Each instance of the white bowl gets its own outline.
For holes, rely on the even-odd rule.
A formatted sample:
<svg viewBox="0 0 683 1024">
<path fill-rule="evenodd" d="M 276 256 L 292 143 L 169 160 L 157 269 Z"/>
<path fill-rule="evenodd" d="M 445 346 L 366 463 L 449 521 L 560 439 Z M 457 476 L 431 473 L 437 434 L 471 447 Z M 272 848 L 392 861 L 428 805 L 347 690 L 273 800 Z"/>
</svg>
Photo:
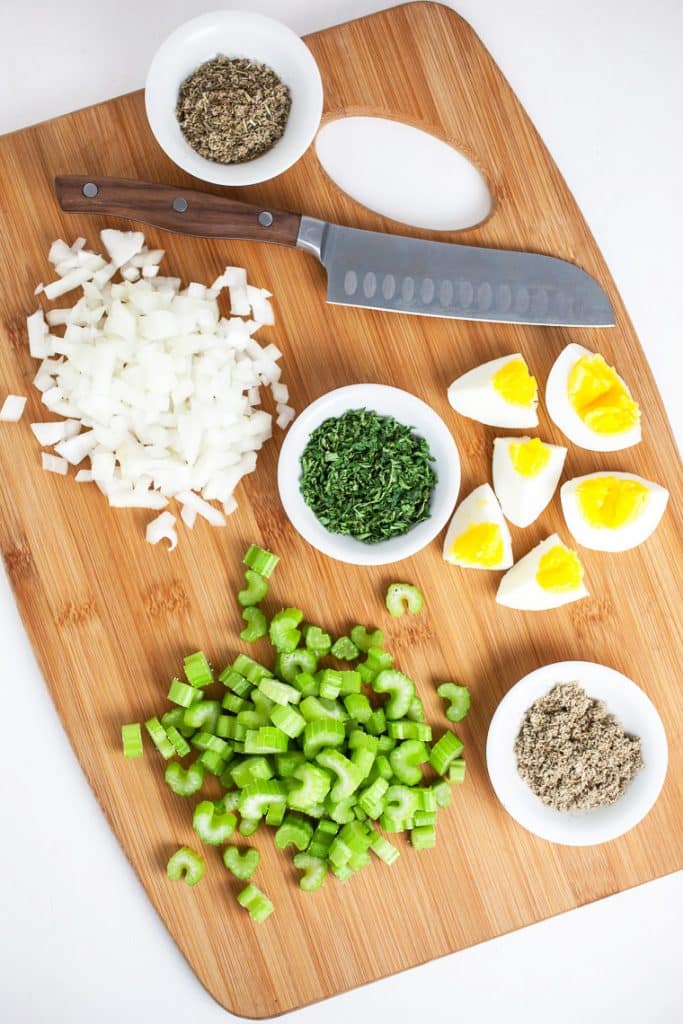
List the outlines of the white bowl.
<svg viewBox="0 0 683 1024">
<path fill-rule="evenodd" d="M 638 824 L 654 805 L 664 783 L 668 760 L 667 740 L 658 712 L 644 692 L 632 681 L 616 670 L 592 662 L 570 661 L 548 665 L 533 671 L 514 686 L 500 702 L 489 727 L 486 752 L 488 771 L 495 792 L 503 806 L 520 825 L 539 837 L 561 845 L 584 846 L 600 844 L 617 838 Z M 639 737 L 644 765 L 618 800 L 612 805 L 579 812 L 562 812 L 545 805 L 519 776 L 513 747 L 527 709 L 556 684 L 577 681 L 590 697 L 602 700 L 627 733 Z"/>
<path fill-rule="evenodd" d="M 323 99 L 322 83 L 317 65 L 310 51 L 298 35 L 282 23 L 257 13 L 234 10 L 220 10 L 197 17 L 180 26 L 163 43 L 154 57 L 148 73 L 145 88 L 145 102 L 148 121 L 159 144 L 169 157 L 184 170 L 202 180 L 225 186 L 242 186 L 264 181 L 282 173 L 300 158 L 312 142 L 320 122 Z M 291 95 L 291 110 L 284 134 L 268 152 L 248 162 L 226 165 L 207 160 L 194 151 L 184 137 L 174 114 L 180 85 L 199 65 L 219 54 L 255 60 L 268 65 L 288 87 Z"/>
<path fill-rule="evenodd" d="M 331 391 L 310 404 L 298 417 L 289 429 L 281 449 L 278 466 L 278 484 L 281 500 L 290 521 L 302 537 L 318 550 L 342 562 L 359 565 L 381 565 L 399 561 L 416 553 L 432 541 L 445 525 L 457 500 L 460 484 L 460 461 L 456 444 L 444 422 L 432 408 L 411 393 L 389 386 L 370 384 L 356 384 Z M 341 416 L 347 410 L 365 408 L 384 416 L 392 416 L 399 422 L 413 428 L 418 435 L 425 438 L 435 459 L 434 468 L 438 479 L 432 495 L 431 515 L 404 535 L 374 544 L 364 543 L 348 536 L 332 533 L 325 529 L 305 502 L 299 488 L 301 456 L 313 431 L 328 418 Z"/>
</svg>

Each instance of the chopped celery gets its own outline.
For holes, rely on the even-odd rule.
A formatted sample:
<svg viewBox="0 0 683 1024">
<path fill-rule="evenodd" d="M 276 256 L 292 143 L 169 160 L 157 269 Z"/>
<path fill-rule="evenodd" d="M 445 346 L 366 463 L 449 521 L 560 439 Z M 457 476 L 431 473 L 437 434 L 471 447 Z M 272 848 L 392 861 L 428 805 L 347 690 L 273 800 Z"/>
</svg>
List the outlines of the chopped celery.
<svg viewBox="0 0 683 1024">
<path fill-rule="evenodd" d="M 388 719 L 399 719 L 405 716 L 415 695 L 415 684 L 408 676 L 394 669 L 384 669 L 378 673 L 372 683 L 373 691 L 380 693 L 390 693 L 390 698 L 383 708 Z"/>
<path fill-rule="evenodd" d="M 349 636 L 342 636 L 337 639 L 330 650 L 331 655 L 339 660 L 346 661 L 352 661 L 358 658 L 359 654 L 359 649 Z"/>
<path fill-rule="evenodd" d="M 446 716 L 449 721 L 456 723 L 464 719 L 469 711 L 471 703 L 470 693 L 467 687 L 450 682 L 440 684 L 437 688 L 438 695 L 448 702 L 449 706 L 446 711 Z"/>
<path fill-rule="evenodd" d="M 145 727 L 159 753 L 166 759 L 173 757 L 175 753 L 175 749 L 163 726 L 157 717 L 153 717 L 145 722 Z"/>
<path fill-rule="evenodd" d="M 302 631 L 306 648 L 318 657 L 322 657 L 330 652 L 331 644 L 331 637 L 319 627 L 314 625 L 305 625 Z"/>
<path fill-rule="evenodd" d="M 258 923 L 262 923 L 272 913 L 274 908 L 272 903 L 259 888 L 250 882 L 237 896 L 238 903 L 248 911 L 251 918 Z"/>
<path fill-rule="evenodd" d="M 384 635 L 382 631 L 378 629 L 368 633 L 367 627 L 359 625 L 355 625 L 350 632 L 350 639 L 359 651 L 366 652 L 372 647 L 381 648 L 384 641 Z"/>
<path fill-rule="evenodd" d="M 133 723 L 131 724 L 123 725 L 121 729 L 122 736 L 123 754 L 124 758 L 137 758 L 143 756 L 142 731 L 139 723 Z M 174 741 L 169 737 L 172 743 Z"/>
<path fill-rule="evenodd" d="M 258 605 L 265 597 L 268 590 L 268 585 L 267 581 L 263 576 L 252 570 L 248 569 L 245 574 L 246 587 L 238 592 L 237 598 L 240 605 L 246 608 Z"/>
<path fill-rule="evenodd" d="M 272 618 L 269 629 L 269 634 L 272 645 L 281 653 L 289 653 L 296 649 L 301 638 L 301 633 L 297 628 L 303 617 L 303 613 L 300 609 L 292 608 L 286 608 L 279 612 Z"/>
<path fill-rule="evenodd" d="M 193 816 L 193 827 L 201 841 L 209 845 L 220 845 L 228 841 L 237 827 L 237 819 L 235 813 L 225 812 L 220 803 L 205 800 L 196 805 Z"/>
<path fill-rule="evenodd" d="M 198 651 L 193 654 L 188 656 L 184 660 L 184 669 L 186 677 L 191 686 L 198 688 L 204 687 L 213 683 L 213 674 L 206 655 L 202 651 Z"/>
<path fill-rule="evenodd" d="M 267 621 L 263 612 L 259 609 L 255 607 L 246 607 L 242 613 L 242 618 L 246 621 L 247 625 L 240 633 L 240 637 L 243 641 L 251 643 L 256 641 L 266 636 L 268 631 Z"/>
<path fill-rule="evenodd" d="M 310 853 L 304 852 L 295 855 L 293 859 L 294 867 L 304 872 L 298 884 L 303 891 L 311 892 L 317 890 L 323 883 L 328 870 L 328 866 L 325 860 L 311 855 Z"/>
<path fill-rule="evenodd" d="M 318 658 L 313 651 L 301 648 L 295 650 L 279 653 L 276 658 L 276 674 L 287 683 L 295 684 L 298 674 L 312 674 L 317 670 Z"/>
<path fill-rule="evenodd" d="M 252 543 L 248 549 L 244 557 L 243 562 L 249 568 L 263 577 L 268 578 L 271 576 L 279 561 L 280 557 Z"/>
<path fill-rule="evenodd" d="M 294 845 L 298 851 L 306 850 L 313 836 L 313 827 L 307 820 L 292 814 L 287 813 L 275 836 L 275 845 L 277 849 L 284 850 L 290 845 Z"/>
<path fill-rule="evenodd" d="M 424 597 L 416 586 L 405 583 L 393 583 L 388 588 L 385 601 L 387 609 L 392 616 L 399 617 L 403 615 L 406 610 L 414 615 L 422 610 L 424 603 Z"/>
<path fill-rule="evenodd" d="M 205 769 L 203 765 L 197 761 L 185 768 L 178 762 L 172 761 L 167 766 L 165 772 L 165 781 L 174 793 L 181 796 L 191 796 L 199 791 L 204 781 Z"/>
<path fill-rule="evenodd" d="M 205 867 L 203 857 L 188 847 L 181 847 L 171 856 L 167 864 L 167 875 L 169 879 L 174 880 L 183 879 L 188 886 L 194 886 L 203 878 Z"/>
<path fill-rule="evenodd" d="M 260 862 L 260 855 L 257 849 L 252 848 L 248 848 L 242 852 L 237 846 L 227 846 L 223 854 L 224 864 L 233 875 L 239 879 L 245 881 L 249 879 L 255 872 Z"/>
<path fill-rule="evenodd" d="M 447 771 L 450 764 L 454 759 L 458 758 L 465 746 L 462 742 L 453 732 L 446 732 L 437 742 L 432 748 L 429 759 L 432 766 L 437 774 L 444 775 Z"/>
</svg>

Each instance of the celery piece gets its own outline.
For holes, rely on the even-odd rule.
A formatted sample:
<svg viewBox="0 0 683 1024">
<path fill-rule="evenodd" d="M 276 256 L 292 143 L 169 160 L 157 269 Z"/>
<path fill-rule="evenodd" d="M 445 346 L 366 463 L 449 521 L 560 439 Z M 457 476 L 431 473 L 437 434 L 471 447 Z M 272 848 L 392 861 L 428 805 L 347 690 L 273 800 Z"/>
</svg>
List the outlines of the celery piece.
<svg viewBox="0 0 683 1024">
<path fill-rule="evenodd" d="M 240 638 L 245 642 L 252 643 L 266 636 L 268 631 L 267 621 L 263 612 L 259 609 L 255 607 L 246 607 L 242 613 L 242 617 L 248 625 L 240 632 Z"/>
<path fill-rule="evenodd" d="M 181 847 L 171 856 L 167 864 L 167 877 L 173 881 L 181 879 L 189 886 L 194 886 L 202 879 L 205 869 L 205 864 L 203 858 L 189 847 Z"/>
<path fill-rule="evenodd" d="M 238 592 L 237 598 L 240 605 L 245 608 L 256 606 L 264 599 L 268 590 L 268 584 L 266 579 L 261 575 L 248 568 L 245 574 L 246 587 Z"/>
<path fill-rule="evenodd" d="M 262 923 L 273 912 L 274 908 L 272 903 L 259 888 L 250 882 L 237 896 L 238 903 L 248 911 L 251 918 L 258 923 Z"/>
<path fill-rule="evenodd" d="M 387 609 L 392 616 L 399 617 L 403 615 L 406 610 L 412 614 L 420 613 L 424 604 L 424 597 L 416 586 L 405 583 L 393 583 L 388 588 L 385 600 Z"/>
<path fill-rule="evenodd" d="M 440 684 L 437 688 L 437 694 L 450 704 L 446 711 L 446 716 L 448 720 L 454 723 L 458 722 L 464 719 L 470 710 L 471 700 L 469 689 L 467 687 L 450 682 Z"/>
<path fill-rule="evenodd" d="M 237 878 L 244 881 L 248 880 L 254 873 L 259 865 L 260 859 L 259 851 L 253 848 L 248 848 L 242 852 L 237 846 L 227 846 L 223 854 L 223 860 L 226 868 Z"/>
<path fill-rule="evenodd" d="M 193 816 L 193 828 L 202 842 L 209 845 L 220 845 L 228 841 L 234 832 L 237 825 L 237 818 L 235 814 L 224 811 L 220 803 L 206 800 L 196 805 Z"/>
<path fill-rule="evenodd" d="M 121 728 L 123 752 L 124 758 L 137 758 L 143 756 L 143 748 L 141 727 L 139 723 L 125 724 Z"/>
<path fill-rule="evenodd" d="M 279 561 L 280 557 L 254 544 L 251 544 L 244 556 L 243 563 L 250 569 L 267 579 L 271 576 Z"/>
</svg>

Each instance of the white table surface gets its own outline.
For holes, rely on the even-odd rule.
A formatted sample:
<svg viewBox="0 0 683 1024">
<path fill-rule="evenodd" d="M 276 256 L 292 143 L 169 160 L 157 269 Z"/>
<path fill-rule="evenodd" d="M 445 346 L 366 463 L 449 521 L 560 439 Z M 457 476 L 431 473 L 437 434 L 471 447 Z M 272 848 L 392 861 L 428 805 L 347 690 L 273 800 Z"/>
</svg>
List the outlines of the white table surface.
<svg viewBox="0 0 683 1024">
<path fill-rule="evenodd" d="M 227 1018 L 200 986 L 168 936 L 105 822 L 67 742 L 37 668 L 4 574 L 0 572 L 0 645 L 4 694 L 12 697 L 2 727 L 0 787 L 0 1019 L 8 1024 L 142 1024 L 173 1019 L 205 1024 Z M 535 122 L 577 198 L 612 271 L 652 365 L 679 439 L 683 422 L 680 399 L 682 194 L 683 4 L 678 0 L 463 0 L 457 6 L 479 32 Z M 439 1013 L 448 1021 L 466 1017 L 469 1024 L 571 1022 L 673 1024 L 683 1017 L 680 975 L 680 911 L 683 906 L 683 872 L 291 1015 L 292 1024 L 328 1024 L 349 1019 L 402 1022 Z M 210 0 L 121 0 L 108 4 L 83 0 L 0 0 L 0 131 L 8 131 L 141 86 L 148 63 L 161 38 L 183 21 L 214 6 Z M 241 6 L 276 15 L 302 34 L 388 5 L 367 0 L 242 0 Z"/>
</svg>

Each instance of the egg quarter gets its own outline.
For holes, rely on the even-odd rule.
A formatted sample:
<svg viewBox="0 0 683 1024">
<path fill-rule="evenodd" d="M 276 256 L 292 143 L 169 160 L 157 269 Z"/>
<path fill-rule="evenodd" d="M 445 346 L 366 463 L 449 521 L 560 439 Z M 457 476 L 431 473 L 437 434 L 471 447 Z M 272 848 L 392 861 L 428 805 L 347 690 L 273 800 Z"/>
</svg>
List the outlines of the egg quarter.
<svg viewBox="0 0 683 1024">
<path fill-rule="evenodd" d="M 473 490 L 457 507 L 446 532 L 442 557 L 451 564 L 466 568 L 485 570 L 503 570 L 513 565 L 512 544 L 510 532 L 495 494 L 490 484 L 483 484 Z"/>
<path fill-rule="evenodd" d="M 561 486 L 560 495 L 562 510 L 568 529 L 578 544 L 592 550 L 618 553 L 633 549 L 648 539 L 656 531 L 668 504 L 669 492 L 659 484 L 628 472 L 603 470 L 570 479 Z"/>
<path fill-rule="evenodd" d="M 496 437 L 493 444 L 492 469 L 493 487 L 504 515 L 508 521 L 521 528 L 527 527 L 537 519 L 553 498 L 563 470 L 567 451 L 565 447 L 550 444 L 537 437 Z"/>
<path fill-rule="evenodd" d="M 483 363 L 456 378 L 448 388 L 448 401 L 455 410 L 464 416 L 488 426 L 509 429 L 524 429 L 538 426 L 538 388 L 536 379 L 530 373 L 527 363 L 519 352 Z"/>
</svg>

